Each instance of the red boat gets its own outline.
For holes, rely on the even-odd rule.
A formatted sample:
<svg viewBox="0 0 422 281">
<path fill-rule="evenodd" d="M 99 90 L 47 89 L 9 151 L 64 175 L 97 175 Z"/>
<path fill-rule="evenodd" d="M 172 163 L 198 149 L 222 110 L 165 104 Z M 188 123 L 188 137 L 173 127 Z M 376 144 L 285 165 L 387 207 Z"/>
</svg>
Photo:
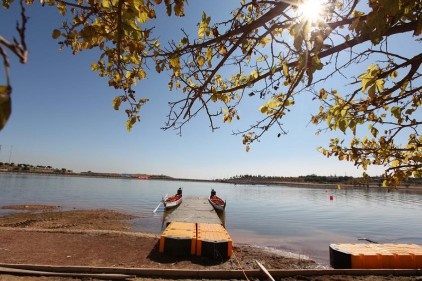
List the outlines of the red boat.
<svg viewBox="0 0 422 281">
<path fill-rule="evenodd" d="M 211 196 L 210 194 L 209 200 L 210 204 L 214 207 L 215 210 L 220 211 L 224 211 L 225 209 L 226 203 L 227 202 L 216 195 L 216 192 L 213 188 L 211 191 Z"/>
<path fill-rule="evenodd" d="M 182 188 L 179 188 L 174 196 L 166 197 L 163 199 L 163 203 L 166 209 L 168 209 L 176 207 L 182 203 L 182 197 L 183 199 L 182 192 Z"/>
</svg>

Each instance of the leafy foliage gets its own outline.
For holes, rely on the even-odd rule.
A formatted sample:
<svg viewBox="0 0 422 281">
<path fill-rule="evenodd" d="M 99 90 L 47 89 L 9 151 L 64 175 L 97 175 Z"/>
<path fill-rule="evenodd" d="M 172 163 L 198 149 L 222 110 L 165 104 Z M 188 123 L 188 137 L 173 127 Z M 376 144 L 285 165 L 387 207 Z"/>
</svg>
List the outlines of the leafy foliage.
<svg viewBox="0 0 422 281">
<path fill-rule="evenodd" d="M 170 111 L 164 129 L 174 128 L 180 130 L 192 118 L 201 113 L 205 113 L 213 130 L 217 128 L 216 122 L 231 122 L 241 117 L 240 106 L 243 99 L 258 96 L 262 100 L 258 107 L 263 117 L 249 127 L 234 133 L 242 136 L 247 152 L 252 143 L 259 140 L 266 132 L 277 130 L 277 137 L 287 133 L 282 122 L 294 105 L 298 95 L 307 95 L 320 104 L 320 110 L 311 117 L 311 122 L 318 126 L 318 133 L 325 131 L 338 131 L 342 137 L 332 138 L 328 148 L 319 147 L 322 154 L 344 160 L 366 169 L 371 165 L 383 165 L 386 171 L 384 185 L 397 185 L 405 178 L 422 176 L 422 138 L 420 134 L 422 93 L 420 66 L 422 62 L 422 53 L 412 54 L 405 49 L 397 53 L 388 44 L 397 37 L 404 38 L 413 44 L 419 44 L 422 31 L 422 0 L 370 0 L 365 4 L 358 0 L 337 0 L 327 1 L 319 19 L 311 21 L 299 14 L 300 0 L 294 5 L 279 1 L 242 0 L 226 22 L 214 23 L 204 10 L 196 33 L 191 35 L 184 32 L 180 41 L 163 45 L 153 35 L 153 29 L 147 23 L 156 17 L 156 10 L 163 5 L 168 16 L 184 16 L 186 1 L 180 0 L 79 0 L 72 2 L 57 0 L 45 0 L 44 4 L 56 7 L 62 15 L 70 14 L 71 18 L 52 32 L 52 37 L 58 39 L 62 47 L 70 47 L 75 55 L 82 50 L 95 48 L 101 51 L 99 59 L 91 65 L 93 71 L 108 79 L 109 85 L 122 92 L 113 99 L 113 108 L 119 110 L 123 104 L 128 105 L 126 109 L 128 131 L 140 118 L 140 110 L 148 99 L 136 97 L 134 89 L 136 83 L 148 77 L 148 64 L 155 64 L 155 71 L 170 73 L 169 90 L 176 90 L 185 94 L 182 99 L 170 103 Z M 347 78 L 351 84 L 341 89 L 328 89 L 327 82 L 337 77 Z M 3 6 L 7 8 L 13 0 L 3 0 Z"/>
</svg>

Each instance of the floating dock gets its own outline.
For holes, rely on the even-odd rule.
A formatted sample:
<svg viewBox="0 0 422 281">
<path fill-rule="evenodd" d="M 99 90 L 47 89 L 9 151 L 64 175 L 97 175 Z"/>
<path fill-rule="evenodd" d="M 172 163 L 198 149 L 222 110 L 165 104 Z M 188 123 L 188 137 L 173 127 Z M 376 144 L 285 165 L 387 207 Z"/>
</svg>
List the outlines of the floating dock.
<svg viewBox="0 0 422 281">
<path fill-rule="evenodd" d="M 199 223 L 222 224 L 222 223 L 218 215 L 212 206 L 205 197 L 188 197 L 183 199 L 182 203 L 171 213 L 167 219 L 167 224 L 170 224 L 172 222 L 182 222 Z"/>
<path fill-rule="evenodd" d="M 329 249 L 330 255 L 330 263 L 333 268 L 338 269 L 415 269 L 422 268 L 422 246 L 414 244 L 331 244 Z"/>
<path fill-rule="evenodd" d="M 232 240 L 223 225 L 217 213 L 209 202 L 207 198 L 191 197 L 184 199 L 182 203 L 171 213 L 167 219 L 168 225 L 160 237 L 159 248 L 159 252 L 168 254 L 174 256 L 191 256 L 195 255 L 217 259 L 225 259 L 231 257 L 232 253 Z"/>
<path fill-rule="evenodd" d="M 196 253 L 197 236 L 196 235 L 197 231 L 197 227 L 195 223 L 177 222 L 172 222 L 164 231 L 160 237 L 159 252 L 164 253 L 170 253 L 174 256 L 184 256 L 195 255 Z"/>
<path fill-rule="evenodd" d="M 229 235 L 225 228 L 220 224 L 213 224 L 197 223 L 197 235 L 196 256 L 203 256 L 211 258 L 216 259 L 220 258 L 225 259 L 232 256 L 232 240 Z"/>
</svg>

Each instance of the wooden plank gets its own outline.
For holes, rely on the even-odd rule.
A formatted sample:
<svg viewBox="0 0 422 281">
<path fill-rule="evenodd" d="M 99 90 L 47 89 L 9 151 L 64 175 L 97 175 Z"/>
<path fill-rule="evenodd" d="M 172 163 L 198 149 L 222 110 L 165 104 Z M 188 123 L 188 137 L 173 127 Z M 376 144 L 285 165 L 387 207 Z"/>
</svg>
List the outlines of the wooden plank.
<svg viewBox="0 0 422 281">
<path fill-rule="evenodd" d="M 0 274 L 22 275 L 31 276 L 42 276 L 61 277 L 84 278 L 82 279 L 89 278 L 113 280 L 126 280 L 129 278 L 135 278 L 137 275 L 118 274 L 108 273 L 78 273 L 72 272 L 74 273 L 62 272 L 54 272 L 44 271 L 30 270 L 14 268 L 0 267 Z"/>
<path fill-rule="evenodd" d="M 222 223 L 218 215 L 214 209 L 208 201 L 208 198 L 204 197 L 184 197 L 182 203 L 168 216 L 167 221 L 167 225 L 174 221 L 181 222 L 199 223 L 222 224 Z"/>
</svg>

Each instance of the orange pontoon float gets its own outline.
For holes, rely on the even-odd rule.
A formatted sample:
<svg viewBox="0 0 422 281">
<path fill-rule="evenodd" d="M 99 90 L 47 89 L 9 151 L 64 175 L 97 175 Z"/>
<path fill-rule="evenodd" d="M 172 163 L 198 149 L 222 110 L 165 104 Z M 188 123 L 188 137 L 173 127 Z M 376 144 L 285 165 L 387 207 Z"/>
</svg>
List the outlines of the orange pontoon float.
<svg viewBox="0 0 422 281">
<path fill-rule="evenodd" d="M 336 269 L 415 269 L 422 268 L 422 246 L 414 244 L 375 244 L 368 244 L 363 243 L 359 244 L 331 244 L 329 248 L 330 256 L 330 265 Z"/>
</svg>

